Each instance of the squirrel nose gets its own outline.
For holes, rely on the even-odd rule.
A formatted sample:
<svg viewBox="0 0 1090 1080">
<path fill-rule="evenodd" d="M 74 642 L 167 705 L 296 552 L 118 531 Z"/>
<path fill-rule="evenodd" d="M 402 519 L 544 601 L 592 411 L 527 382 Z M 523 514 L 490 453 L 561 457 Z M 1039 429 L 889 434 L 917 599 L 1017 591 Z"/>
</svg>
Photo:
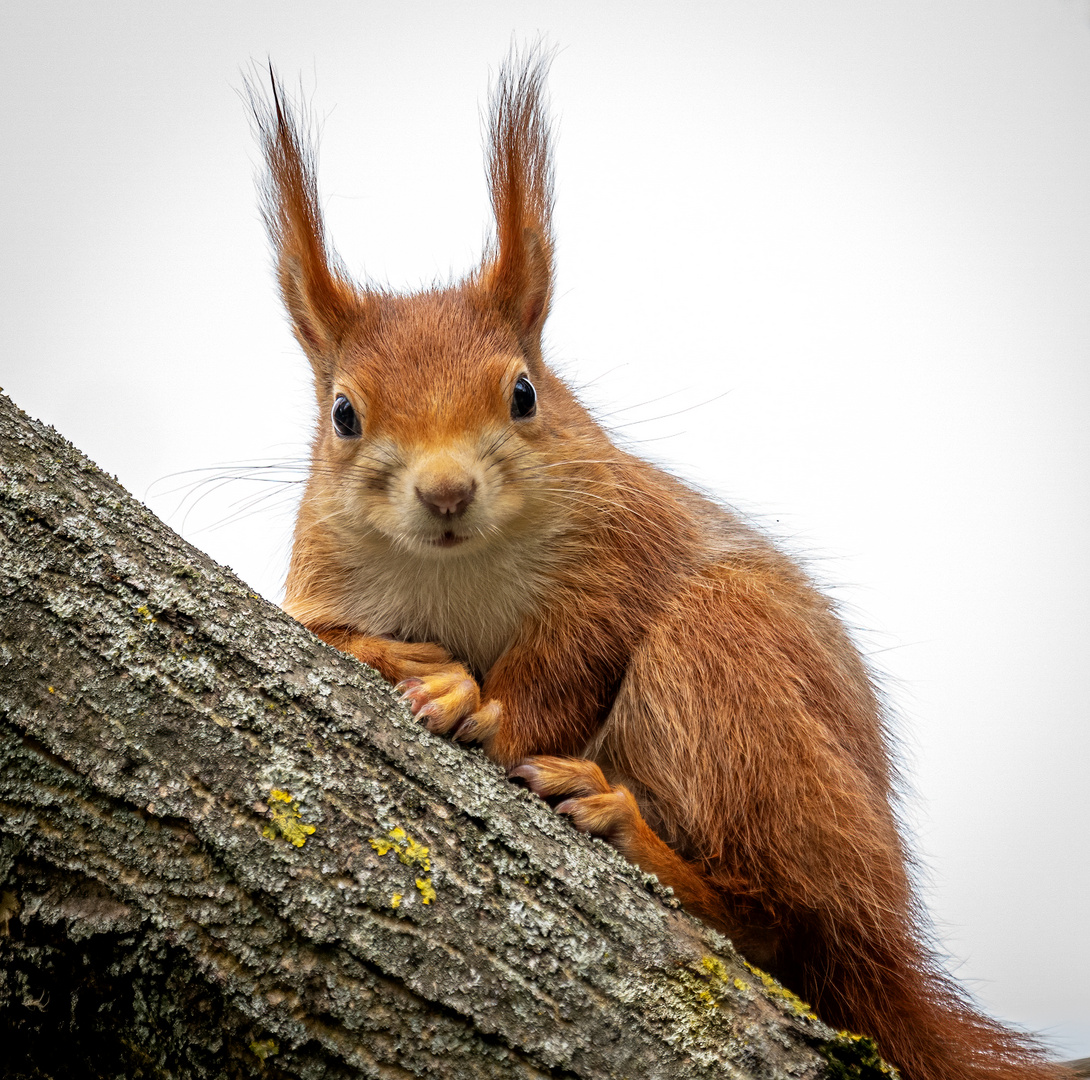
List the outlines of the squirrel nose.
<svg viewBox="0 0 1090 1080">
<path fill-rule="evenodd" d="M 441 518 L 453 518 L 462 515 L 475 498 L 477 484 L 474 479 L 466 483 L 441 483 L 428 490 L 423 490 L 419 487 L 415 487 L 415 493 L 420 502 L 434 515 Z"/>
</svg>

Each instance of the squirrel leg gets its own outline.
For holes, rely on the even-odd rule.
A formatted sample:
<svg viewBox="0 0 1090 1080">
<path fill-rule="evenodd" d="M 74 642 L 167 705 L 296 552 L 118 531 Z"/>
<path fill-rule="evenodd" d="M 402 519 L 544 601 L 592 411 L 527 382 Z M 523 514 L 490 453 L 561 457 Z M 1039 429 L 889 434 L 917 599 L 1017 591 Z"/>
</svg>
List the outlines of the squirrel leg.
<svg viewBox="0 0 1090 1080">
<path fill-rule="evenodd" d="M 307 629 L 328 644 L 376 669 L 392 684 L 409 677 L 445 672 L 455 668 L 464 670 L 461 665 L 453 661 L 449 653 L 439 645 L 426 642 L 403 642 L 389 638 L 364 634 L 347 627 L 338 627 L 307 625 Z"/>
<path fill-rule="evenodd" d="M 449 736 L 457 741 L 482 743 L 486 748 L 500 725 L 502 710 L 500 703 L 494 700 L 481 704 L 479 684 L 462 668 L 462 674 L 442 674 L 430 677 L 415 677 L 403 680 L 395 688 L 403 691 L 402 699 L 409 703 L 414 714 L 431 733 Z"/>
<path fill-rule="evenodd" d="M 509 776 L 524 779 L 532 791 L 542 797 L 565 796 L 555 810 L 569 817 L 576 828 L 604 839 L 643 872 L 655 875 L 663 886 L 669 886 L 687 911 L 723 931 L 746 956 L 762 967 L 771 963 L 781 947 L 779 931 L 747 917 L 744 911 L 731 909 L 730 898 L 742 892 L 746 885 L 721 871 L 711 874 L 683 858 L 648 825 L 632 792 L 622 785 L 610 785 L 599 766 L 587 759 L 534 755 L 510 770 Z"/>
<path fill-rule="evenodd" d="M 632 792 L 622 785 L 610 785 L 598 765 L 586 759 L 537 756 L 526 759 L 509 772 L 509 776 L 522 778 L 533 792 L 542 797 L 566 796 L 555 812 L 567 815 L 577 829 L 604 839 L 645 872 L 655 874 L 663 885 L 670 886 L 684 906 L 698 916 L 720 924 L 722 903 L 718 892 L 698 870 L 675 852 L 648 825 Z"/>
</svg>

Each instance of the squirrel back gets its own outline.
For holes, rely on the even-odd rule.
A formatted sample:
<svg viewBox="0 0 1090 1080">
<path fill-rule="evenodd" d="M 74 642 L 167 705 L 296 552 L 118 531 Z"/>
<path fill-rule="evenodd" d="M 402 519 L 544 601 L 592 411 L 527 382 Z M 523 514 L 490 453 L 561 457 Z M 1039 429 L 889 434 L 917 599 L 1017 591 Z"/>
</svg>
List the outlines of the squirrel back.
<svg viewBox="0 0 1090 1080">
<path fill-rule="evenodd" d="M 1035 1043 L 980 1015 L 929 952 L 892 806 L 893 779 L 882 708 L 867 668 L 829 602 L 800 569 L 761 534 L 672 476 L 618 448 L 542 357 L 541 336 L 552 294 L 551 169 L 542 59 L 531 57 L 505 65 L 492 98 L 488 167 L 497 234 L 478 269 L 458 284 L 407 295 L 353 285 L 326 244 L 311 154 L 273 76 L 271 103 L 254 102 L 269 171 L 264 208 L 293 331 L 312 364 L 319 418 L 286 588 L 285 609 L 326 640 L 370 664 L 400 686 L 418 718 L 431 730 L 476 743 L 542 796 L 564 796 L 557 809 L 670 886 L 689 911 L 728 934 L 743 953 L 812 1003 L 832 1024 L 871 1035 L 908 1080 L 1054 1080 L 1068 1073 L 1047 1063 Z"/>
</svg>

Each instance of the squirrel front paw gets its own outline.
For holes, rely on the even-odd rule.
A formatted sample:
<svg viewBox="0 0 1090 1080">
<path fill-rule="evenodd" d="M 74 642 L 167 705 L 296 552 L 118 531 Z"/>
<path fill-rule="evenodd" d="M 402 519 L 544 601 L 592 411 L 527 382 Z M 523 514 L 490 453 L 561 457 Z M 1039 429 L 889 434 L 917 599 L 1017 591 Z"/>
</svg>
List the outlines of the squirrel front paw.
<svg viewBox="0 0 1090 1080">
<path fill-rule="evenodd" d="M 458 741 L 488 744 L 499 729 L 502 710 L 499 702 L 494 700 L 481 704 L 479 686 L 466 669 L 459 664 L 450 664 L 437 673 L 404 679 L 396 686 L 418 720 L 433 734 L 448 735 Z"/>
<path fill-rule="evenodd" d="M 567 815 L 577 829 L 605 839 L 623 850 L 643 818 L 634 797 L 624 786 L 610 786 L 598 764 L 585 759 L 544 756 L 535 756 L 526 759 L 509 771 L 508 777 L 523 779 L 531 791 L 543 798 L 566 796 L 555 808 L 556 812 Z"/>
</svg>

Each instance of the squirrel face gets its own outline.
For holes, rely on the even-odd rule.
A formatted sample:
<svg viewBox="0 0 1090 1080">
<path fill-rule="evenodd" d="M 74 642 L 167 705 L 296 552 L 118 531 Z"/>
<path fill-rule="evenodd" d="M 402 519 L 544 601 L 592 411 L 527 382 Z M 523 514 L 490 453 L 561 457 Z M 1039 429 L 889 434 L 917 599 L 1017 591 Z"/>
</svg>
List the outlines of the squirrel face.
<svg viewBox="0 0 1090 1080">
<path fill-rule="evenodd" d="M 474 625 L 514 620 L 546 564 L 576 557 L 557 550 L 558 539 L 611 504 L 598 475 L 618 453 L 568 388 L 543 363 L 540 338 L 552 297 L 552 183 L 546 111 L 540 106 L 544 68 L 527 68 L 491 113 L 487 168 L 496 228 L 478 267 L 459 283 L 406 296 L 352 281 L 327 243 L 311 150 L 273 72 L 271 102 L 252 101 L 268 169 L 263 212 L 274 248 L 280 288 L 294 333 L 313 367 L 319 416 L 310 479 L 299 512 L 289 594 L 293 613 L 306 619 L 314 605 L 345 623 L 383 626 L 383 633 L 409 633 L 411 599 L 419 605 L 422 565 L 441 565 L 445 572 L 429 576 L 438 597 L 435 612 L 419 624 L 425 637 L 453 609 L 451 595 L 491 605 L 490 613 L 464 616 Z"/>
<path fill-rule="evenodd" d="M 379 536 L 401 551 L 430 559 L 454 559 L 518 535 L 520 521 L 540 520 L 545 446 L 550 426 L 539 407 L 537 383 L 542 381 L 517 343 L 460 289 L 411 297 L 385 297 L 363 314 L 342 340 L 334 362 L 315 366 L 319 377 L 319 427 L 315 447 L 315 491 L 331 523 L 348 542 Z"/>
</svg>

